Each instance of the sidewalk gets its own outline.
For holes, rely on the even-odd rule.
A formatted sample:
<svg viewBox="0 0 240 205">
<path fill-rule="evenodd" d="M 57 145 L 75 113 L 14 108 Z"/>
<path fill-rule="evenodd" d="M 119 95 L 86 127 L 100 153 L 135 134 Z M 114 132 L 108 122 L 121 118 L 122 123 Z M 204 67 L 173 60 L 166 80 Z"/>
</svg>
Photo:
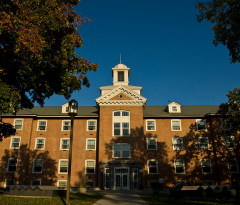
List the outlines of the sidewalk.
<svg viewBox="0 0 240 205">
<path fill-rule="evenodd" d="M 89 189 L 88 193 L 100 193 L 105 194 L 105 196 L 94 204 L 95 205 L 112 205 L 116 204 L 123 205 L 145 205 L 149 204 L 147 203 L 138 196 L 138 195 L 145 194 L 152 194 L 152 189 L 151 191 L 145 190 L 123 190 L 119 191 L 113 190 L 106 190 L 90 191 Z M 167 188 L 165 192 L 164 190 L 162 193 L 166 193 L 169 192 Z"/>
</svg>

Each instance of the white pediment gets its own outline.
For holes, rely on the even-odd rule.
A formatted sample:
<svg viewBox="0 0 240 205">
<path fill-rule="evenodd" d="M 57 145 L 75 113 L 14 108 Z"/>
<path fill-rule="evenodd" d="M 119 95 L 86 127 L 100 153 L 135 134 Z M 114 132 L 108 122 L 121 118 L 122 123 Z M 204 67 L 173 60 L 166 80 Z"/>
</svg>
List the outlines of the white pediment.
<svg viewBox="0 0 240 205">
<path fill-rule="evenodd" d="M 181 105 L 175 102 L 171 102 L 173 103 L 168 104 L 168 112 L 171 113 L 181 113 Z"/>
<path fill-rule="evenodd" d="M 121 86 L 119 86 L 115 88 L 111 91 L 104 95 L 96 99 L 97 106 L 98 105 L 145 105 L 147 100 L 147 99 L 143 97 L 137 93 L 127 88 L 127 86 L 119 85 Z"/>
</svg>

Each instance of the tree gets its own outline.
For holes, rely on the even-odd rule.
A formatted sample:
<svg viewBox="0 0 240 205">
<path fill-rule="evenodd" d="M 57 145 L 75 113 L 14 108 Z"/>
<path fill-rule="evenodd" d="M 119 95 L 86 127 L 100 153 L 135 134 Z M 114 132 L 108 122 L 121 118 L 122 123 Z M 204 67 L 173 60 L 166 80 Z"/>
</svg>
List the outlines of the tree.
<svg viewBox="0 0 240 205">
<path fill-rule="evenodd" d="M 228 91 L 230 92 L 226 95 L 228 98 L 228 102 L 226 103 L 222 103 L 219 108 L 218 114 L 220 114 L 222 119 L 223 126 L 228 127 L 224 131 L 228 132 L 228 134 L 236 136 L 238 136 L 238 134 L 240 130 L 240 88 L 235 88 L 231 91 Z"/>
<path fill-rule="evenodd" d="M 198 8 L 200 13 L 197 17 L 198 22 L 202 22 L 205 19 L 209 21 L 215 25 L 211 28 L 213 30 L 215 35 L 214 38 L 213 43 L 216 47 L 220 43 L 227 47 L 229 51 L 230 60 L 232 64 L 233 63 L 240 62 L 240 14 L 240 2 L 237 0 L 209 0 L 203 3 L 198 1 L 196 8 Z"/>
<path fill-rule="evenodd" d="M 96 71 L 99 66 L 76 54 L 75 49 L 81 47 L 83 41 L 79 33 L 77 33 L 77 28 L 85 22 L 91 20 L 81 18 L 73 9 L 81 0 L 2 0 L 0 6 L 0 54 L 1 58 L 0 65 L 0 113 L 15 113 L 20 108 L 32 108 L 36 102 L 43 106 L 45 98 L 48 98 L 54 94 L 63 95 L 66 99 L 70 98 L 73 91 L 80 90 L 82 85 L 89 87 L 90 83 L 86 75 L 88 71 Z"/>
</svg>

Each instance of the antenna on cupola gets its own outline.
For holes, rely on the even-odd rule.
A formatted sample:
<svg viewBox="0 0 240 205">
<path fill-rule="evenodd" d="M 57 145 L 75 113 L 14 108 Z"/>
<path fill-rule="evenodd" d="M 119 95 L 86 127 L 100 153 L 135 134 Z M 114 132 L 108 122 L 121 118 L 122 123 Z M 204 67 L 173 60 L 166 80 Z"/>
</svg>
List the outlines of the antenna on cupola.
<svg viewBox="0 0 240 205">
<path fill-rule="evenodd" d="M 121 53 L 120 55 L 120 65 L 121 63 Z"/>
</svg>

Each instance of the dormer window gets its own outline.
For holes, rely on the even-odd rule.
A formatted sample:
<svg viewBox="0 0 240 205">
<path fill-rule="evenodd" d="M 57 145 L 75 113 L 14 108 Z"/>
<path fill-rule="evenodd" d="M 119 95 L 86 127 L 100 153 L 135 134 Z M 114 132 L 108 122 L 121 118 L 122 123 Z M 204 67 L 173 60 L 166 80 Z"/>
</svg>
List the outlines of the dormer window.
<svg viewBox="0 0 240 205">
<path fill-rule="evenodd" d="M 124 71 L 119 71 L 118 74 L 118 80 L 119 82 L 123 82 L 124 80 Z"/>
<path fill-rule="evenodd" d="M 173 103 L 168 104 L 168 112 L 171 113 L 181 113 L 181 105 L 175 102 L 171 102 Z"/>
<path fill-rule="evenodd" d="M 177 112 L 177 106 L 172 106 L 172 112 Z"/>
</svg>

